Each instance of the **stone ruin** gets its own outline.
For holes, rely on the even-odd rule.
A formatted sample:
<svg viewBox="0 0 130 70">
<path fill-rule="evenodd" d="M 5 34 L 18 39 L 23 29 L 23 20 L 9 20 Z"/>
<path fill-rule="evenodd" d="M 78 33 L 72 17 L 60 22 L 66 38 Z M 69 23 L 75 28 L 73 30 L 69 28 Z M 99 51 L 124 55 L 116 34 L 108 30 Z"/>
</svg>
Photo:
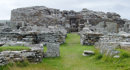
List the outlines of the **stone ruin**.
<svg viewBox="0 0 130 70">
<path fill-rule="evenodd" d="M 89 29 L 93 29 L 91 30 L 98 32 L 103 32 L 105 35 L 106 31 L 108 33 L 118 33 L 119 32 L 118 28 L 117 23 L 113 22 L 107 22 L 101 21 L 103 22 L 99 22 L 96 26 L 93 26 Z"/>
<path fill-rule="evenodd" d="M 109 22 L 116 23 L 117 29 L 115 30 L 117 30 L 122 27 L 124 27 L 124 24 L 127 22 L 126 19 L 121 19 L 119 14 L 110 12 L 105 13 L 101 11 L 95 11 L 89 10 L 85 8 L 84 7 L 81 11 L 77 12 L 72 10 L 69 11 L 65 10 L 61 11 L 58 9 L 49 8 L 44 6 L 32 6 L 34 7 L 29 7 L 13 9 L 11 12 L 11 18 L 10 20 L 17 23 L 18 24 L 17 27 L 21 27 L 23 25 L 19 25 L 20 22 L 25 22 L 26 24 L 24 25 L 29 25 L 46 26 L 51 26 L 60 25 L 66 28 L 67 32 L 74 32 L 83 31 L 81 30 L 85 27 L 84 23 L 88 20 L 89 22 L 92 26 L 96 26 L 99 22 L 100 24 L 100 25 L 104 25 L 105 28 L 105 26 L 109 27 L 113 24 L 106 23 Z M 101 21 L 102 23 L 100 23 Z"/>
<path fill-rule="evenodd" d="M 121 31 L 118 33 L 110 33 L 104 34 L 104 35 L 100 37 L 99 41 L 95 43 L 95 48 L 99 50 L 100 50 L 101 54 L 105 54 L 109 56 L 115 57 L 115 58 L 120 56 L 117 54 L 121 53 L 117 50 L 115 49 L 117 48 L 130 50 L 130 33 L 124 32 L 125 31 Z"/>
<path fill-rule="evenodd" d="M 79 32 L 80 37 L 80 41 L 81 45 L 94 45 L 95 42 L 99 42 L 98 41 L 101 35 L 102 37 L 103 33 L 94 31 L 93 32 L 90 28 L 91 24 L 90 26 L 88 21 L 86 24 L 85 22 L 85 26 L 82 31 Z"/>
<path fill-rule="evenodd" d="M 31 48 L 31 50 L 13 51 L 4 51 L 0 53 L 0 65 L 4 65 L 8 63 L 8 61 L 22 61 L 26 58 L 27 59 L 31 62 L 41 62 L 42 58 L 45 57 L 56 57 L 60 56 L 59 46 L 63 43 L 65 42 L 65 38 L 67 37 L 67 32 L 79 32 L 81 43 L 81 45 L 91 45 L 95 44 L 95 47 L 100 50 L 101 54 L 107 53 L 106 54 L 106 55 L 113 56 L 117 55 L 121 52 L 113 49 L 116 47 L 122 47 L 120 48 L 128 47 L 130 46 L 129 42 L 130 22 L 129 20 L 120 18 L 120 15 L 116 13 L 109 12 L 105 13 L 101 11 L 95 11 L 89 10 L 85 8 L 78 12 L 76 12 L 72 10 L 69 11 L 65 10 L 61 11 L 58 9 L 48 8 L 44 6 L 32 6 L 34 7 L 18 8 L 11 11 L 11 17 L 10 22 L 2 23 L 0 23 L 0 45 L 3 46 L 26 46 Z M 45 49 L 40 44 L 48 46 L 47 47 L 47 52 L 44 53 L 43 49 Z M 90 51 L 85 51 L 83 55 L 87 54 L 86 55 L 90 54 Z"/>
<path fill-rule="evenodd" d="M 63 27 L 59 25 L 55 26 L 47 26 L 49 27 L 41 26 L 34 25 L 32 26 L 25 26 L 26 23 L 22 22 L 21 23 L 22 27 L 17 28 L 17 23 L 15 22 L 7 22 L 5 23 L 0 23 L 0 27 L 3 27 L 0 30 L 0 44 L 2 47 L 7 46 L 25 46 L 30 48 L 31 50 L 14 51 L 4 51 L 0 53 L 1 58 L 0 59 L 0 65 L 4 65 L 10 62 L 11 61 L 24 61 L 26 59 L 30 62 L 41 62 L 44 56 L 45 57 L 58 57 L 60 56 L 60 52 L 59 47 L 61 44 L 65 43 L 65 39 L 67 36 L 67 32 Z M 47 52 L 42 51 L 45 49 L 42 47 L 46 45 L 47 47 Z M 9 24 L 12 23 L 12 25 Z"/>
<path fill-rule="evenodd" d="M 13 27 L 11 28 L 10 26 L 10 32 L 6 27 L 2 29 L 0 29 L 1 31 L 0 36 L 0 40 L 1 44 L 5 44 L 13 41 L 16 42 L 18 41 L 23 42 L 27 42 L 33 44 L 43 44 L 45 45 L 49 43 L 56 43 L 61 44 L 65 42 L 65 38 L 67 35 L 67 31 L 63 28 L 59 26 L 49 26 L 48 28 L 40 26 L 39 26 L 33 25 L 35 26 L 25 26 L 21 27 L 18 29 L 13 29 Z M 5 26 L 0 26 L 3 27 Z"/>
<path fill-rule="evenodd" d="M 113 56 L 113 57 L 118 55 L 120 53 L 117 49 L 116 51 L 116 48 L 127 49 L 127 51 L 130 47 L 130 37 L 129 39 L 130 34 L 129 33 L 119 32 L 121 33 L 116 33 L 112 34 L 110 33 L 107 35 L 102 36 L 99 41 L 100 42 L 95 43 L 95 47 L 100 50 L 101 54 L 104 54 L 105 52 L 106 55 Z"/>
<path fill-rule="evenodd" d="M 23 44 L 31 49 L 32 50 L 28 50 L 14 51 L 2 51 L 0 54 L 0 66 L 2 66 L 9 63 L 10 62 L 15 62 L 19 61 L 22 62 L 26 60 L 26 59 L 30 62 L 41 62 L 43 58 L 44 54 L 44 53 L 43 49 L 44 51 L 43 44 L 29 44 L 27 44 L 29 43 Z"/>
<path fill-rule="evenodd" d="M 129 22 L 127 19 L 127 23 L 124 24 L 124 27 L 118 28 L 118 27 L 117 23 L 113 22 L 101 22 L 95 26 L 90 25 L 87 21 L 87 23 L 85 23 L 85 28 L 84 26 L 83 30 L 78 33 L 80 35 L 80 39 L 81 45 L 94 45 L 95 43 L 95 48 L 99 50 L 100 50 L 100 52 L 102 55 L 105 54 L 108 56 L 115 57 L 113 58 L 117 58 L 121 57 L 119 55 L 120 52 L 117 50 L 116 49 L 116 48 L 125 49 L 129 50 L 130 48 L 130 40 L 129 36 L 130 38 L 129 27 Z M 86 55 L 85 55 L 85 51 L 83 55 L 84 56 L 88 56 Z"/>
</svg>

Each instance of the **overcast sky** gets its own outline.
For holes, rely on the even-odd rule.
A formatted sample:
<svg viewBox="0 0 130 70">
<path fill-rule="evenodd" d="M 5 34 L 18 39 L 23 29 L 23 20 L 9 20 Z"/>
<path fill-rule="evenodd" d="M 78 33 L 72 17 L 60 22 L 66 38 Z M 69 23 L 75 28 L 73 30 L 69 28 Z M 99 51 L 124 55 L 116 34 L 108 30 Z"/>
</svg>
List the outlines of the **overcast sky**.
<svg viewBox="0 0 130 70">
<path fill-rule="evenodd" d="M 115 12 L 121 15 L 121 19 L 122 18 L 130 19 L 130 14 L 129 16 L 130 8 L 130 0 L 0 0 L 0 20 L 9 20 L 11 15 L 11 10 L 14 9 L 22 7 L 35 6 L 45 6 L 50 8 L 54 8 L 62 10 L 71 10 L 80 11 L 83 9 L 81 8 L 86 8 L 90 10 L 98 11 L 109 12 Z"/>
</svg>

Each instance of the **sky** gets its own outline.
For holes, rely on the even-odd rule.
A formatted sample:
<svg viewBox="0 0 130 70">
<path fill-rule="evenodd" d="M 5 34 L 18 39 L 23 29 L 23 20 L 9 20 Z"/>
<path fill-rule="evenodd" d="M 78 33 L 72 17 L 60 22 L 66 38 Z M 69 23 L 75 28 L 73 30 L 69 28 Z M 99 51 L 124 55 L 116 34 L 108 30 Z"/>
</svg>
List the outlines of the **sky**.
<svg viewBox="0 0 130 70">
<path fill-rule="evenodd" d="M 11 10 L 18 8 L 24 7 L 37 6 L 46 6 L 46 7 L 58 9 L 63 10 L 69 10 L 80 11 L 84 8 L 86 8 L 90 10 L 96 11 L 109 12 L 114 12 L 120 14 L 122 19 L 129 19 L 130 21 L 130 12 L 129 14 L 130 10 L 130 0 L 0 0 L 0 20 L 10 20 L 11 12 Z"/>
</svg>

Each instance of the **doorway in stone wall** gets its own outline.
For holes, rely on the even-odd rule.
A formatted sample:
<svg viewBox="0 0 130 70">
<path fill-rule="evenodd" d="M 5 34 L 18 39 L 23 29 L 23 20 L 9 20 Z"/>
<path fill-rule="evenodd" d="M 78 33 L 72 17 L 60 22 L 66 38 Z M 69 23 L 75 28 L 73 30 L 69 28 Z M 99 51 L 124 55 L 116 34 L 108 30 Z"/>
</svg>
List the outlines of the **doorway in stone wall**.
<svg viewBox="0 0 130 70">
<path fill-rule="evenodd" d="M 70 27 L 71 32 L 78 32 L 78 28 L 79 20 L 78 22 L 77 18 L 70 18 L 70 23 L 71 29 Z"/>
</svg>

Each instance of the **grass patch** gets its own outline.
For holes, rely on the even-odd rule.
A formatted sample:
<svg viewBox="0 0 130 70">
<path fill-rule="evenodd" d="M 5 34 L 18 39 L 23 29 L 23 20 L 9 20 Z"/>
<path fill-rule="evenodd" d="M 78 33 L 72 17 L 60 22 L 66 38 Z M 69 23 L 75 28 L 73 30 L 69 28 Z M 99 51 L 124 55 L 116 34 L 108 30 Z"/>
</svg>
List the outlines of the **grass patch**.
<svg viewBox="0 0 130 70">
<path fill-rule="evenodd" d="M 44 52 L 48 51 L 47 50 L 47 46 L 44 46 Z"/>
<path fill-rule="evenodd" d="M 13 67 L 14 68 L 16 68 L 16 69 L 13 69 L 14 70 L 18 70 L 17 69 L 18 68 L 24 68 L 30 65 L 30 64 L 27 60 L 23 62 L 8 63 L 8 65 L 2 66 L 0 66 L 0 70 L 12 70 Z"/>
<path fill-rule="evenodd" d="M 117 49 L 121 52 L 120 54 L 121 58 L 129 58 L 130 56 L 130 51 L 128 50 Z"/>
<path fill-rule="evenodd" d="M 0 52 L 5 51 L 15 51 L 26 50 L 30 50 L 30 48 L 29 47 L 21 46 L 3 46 L 5 47 L 0 47 Z"/>
<path fill-rule="evenodd" d="M 85 46 L 80 45 L 80 36 L 79 36 L 75 33 L 70 33 L 67 35 L 66 42 L 60 46 L 60 57 L 50 58 L 43 58 L 43 61 L 41 63 L 35 64 L 29 64 L 29 66 L 22 67 L 16 66 L 17 67 L 12 67 L 9 69 L 4 69 L 7 70 L 130 70 L 130 57 L 126 58 L 126 56 L 125 54 L 125 58 L 122 59 L 122 58 L 117 59 L 113 58 L 114 59 L 109 58 L 106 56 L 99 54 L 99 51 L 96 51 L 94 46 L 87 46 L 83 45 Z M 93 55 L 88 57 L 84 57 L 82 54 L 84 50 L 88 50 L 95 51 L 95 56 Z M 46 45 L 44 48 L 45 49 L 44 51 L 48 50 L 47 49 Z M 128 54 L 129 56 L 129 53 Z M 124 54 L 123 55 L 124 57 Z"/>
<path fill-rule="evenodd" d="M 98 60 L 102 59 L 103 55 L 99 52 L 100 51 L 96 49 L 95 52 L 95 59 Z"/>
</svg>

